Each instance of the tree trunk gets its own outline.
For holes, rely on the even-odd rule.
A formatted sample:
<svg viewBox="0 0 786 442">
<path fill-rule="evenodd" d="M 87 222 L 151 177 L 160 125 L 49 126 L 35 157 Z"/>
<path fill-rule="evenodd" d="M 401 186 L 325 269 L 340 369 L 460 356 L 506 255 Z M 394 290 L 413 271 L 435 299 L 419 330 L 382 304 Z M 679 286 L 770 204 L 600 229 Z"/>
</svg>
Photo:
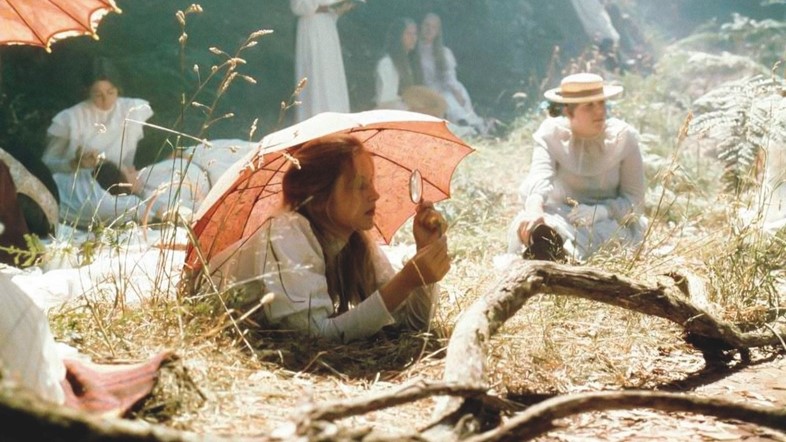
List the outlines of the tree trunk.
<svg viewBox="0 0 786 442">
<path fill-rule="evenodd" d="M 228 441 L 241 439 L 226 439 L 214 436 L 203 436 L 178 431 L 159 425 L 151 425 L 144 422 L 113 418 L 104 418 L 43 401 L 33 394 L 21 388 L 2 382 L 0 388 L 0 439 L 5 442 L 29 441 L 68 442 L 120 441 L 175 442 Z"/>
</svg>

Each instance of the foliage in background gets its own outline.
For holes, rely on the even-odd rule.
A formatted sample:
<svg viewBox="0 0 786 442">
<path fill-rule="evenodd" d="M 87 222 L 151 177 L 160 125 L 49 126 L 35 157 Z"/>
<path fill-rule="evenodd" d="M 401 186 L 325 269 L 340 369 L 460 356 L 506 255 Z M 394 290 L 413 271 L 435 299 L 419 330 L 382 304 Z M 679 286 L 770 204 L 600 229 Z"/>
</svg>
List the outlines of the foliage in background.
<svg viewBox="0 0 786 442">
<path fill-rule="evenodd" d="M 690 123 L 690 133 L 717 140 L 715 150 L 719 159 L 725 163 L 724 180 L 729 190 L 739 192 L 749 189 L 757 183 L 757 178 L 762 165 L 756 162 L 770 146 L 782 148 L 786 135 L 786 125 L 774 117 L 774 109 L 777 109 L 786 94 L 786 80 L 773 76 L 760 76 L 744 79 L 722 85 L 694 102 L 696 115 Z"/>
<path fill-rule="evenodd" d="M 152 123 L 171 128 L 181 114 L 184 87 L 199 82 L 191 66 L 209 66 L 218 63 L 207 47 L 236 48 L 255 30 L 269 29 L 275 32 L 245 55 L 244 73 L 256 79 L 256 84 L 239 85 L 228 91 L 214 111 L 216 115 L 235 115 L 211 126 L 205 135 L 211 138 L 244 138 L 256 120 L 260 135 L 278 128 L 280 105 L 294 91 L 294 41 L 296 21 L 286 2 L 230 2 L 223 0 L 205 0 L 198 3 L 207 12 L 189 21 L 187 52 L 181 57 L 176 11 L 189 9 L 191 0 L 117 0 L 124 13 L 107 15 L 99 29 L 100 40 L 74 38 L 55 43 L 52 54 L 30 47 L 1 47 L 2 67 L 0 91 L 0 146 L 18 145 L 40 156 L 45 131 L 55 113 L 72 105 L 85 97 L 78 81 L 88 58 L 98 55 L 111 57 L 125 75 L 124 94 L 148 99 L 155 112 Z M 589 48 L 569 0 L 540 1 L 458 0 L 398 0 L 394 2 L 370 1 L 338 20 L 353 110 L 369 109 L 373 99 L 373 69 L 381 51 L 388 23 L 396 16 L 422 17 L 427 11 L 436 11 L 443 16 L 445 42 L 459 59 L 458 74 L 468 88 L 479 112 L 509 123 L 537 105 L 542 89 L 556 85 L 562 65 L 553 71 L 553 64 L 563 65 Z M 655 8 L 647 1 L 619 0 L 623 10 L 643 26 L 658 30 L 672 23 L 661 20 L 665 9 L 675 11 L 670 16 L 680 18 L 683 31 L 714 16 L 726 16 L 730 10 L 749 10 L 760 15 L 779 8 L 722 1 L 701 8 L 674 0 L 664 0 Z M 154 161 L 166 136 L 149 130 L 139 149 L 138 167 Z M 201 129 L 197 120 L 188 120 L 182 130 L 193 135 Z M 215 93 L 215 82 L 204 93 Z"/>
<path fill-rule="evenodd" d="M 775 19 L 756 20 L 744 14 L 733 13 L 731 22 L 718 23 L 711 22 L 701 27 L 690 37 L 680 41 L 679 48 L 715 53 L 728 52 L 742 55 L 756 53 L 756 61 L 765 66 L 771 67 L 786 56 L 786 48 L 783 43 L 786 38 L 786 22 Z"/>
</svg>

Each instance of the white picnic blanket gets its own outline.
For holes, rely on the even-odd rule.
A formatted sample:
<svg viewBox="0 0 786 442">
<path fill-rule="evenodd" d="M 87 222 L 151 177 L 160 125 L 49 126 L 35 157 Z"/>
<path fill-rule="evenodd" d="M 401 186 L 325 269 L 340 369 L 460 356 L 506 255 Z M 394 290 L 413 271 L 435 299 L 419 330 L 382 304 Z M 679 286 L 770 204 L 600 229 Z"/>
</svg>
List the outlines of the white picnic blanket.
<svg viewBox="0 0 786 442">
<path fill-rule="evenodd" d="M 187 232 L 182 227 L 146 228 L 138 226 L 125 226 L 122 231 L 105 233 L 101 239 L 63 224 L 58 226 L 58 237 L 45 242 L 46 254 L 40 266 L 23 269 L 3 266 L 0 270 L 29 295 L 44 312 L 59 307 L 81 296 L 91 296 L 117 300 L 126 304 L 135 304 L 144 298 L 173 295 L 180 279 L 180 273 L 183 265 Z"/>
</svg>

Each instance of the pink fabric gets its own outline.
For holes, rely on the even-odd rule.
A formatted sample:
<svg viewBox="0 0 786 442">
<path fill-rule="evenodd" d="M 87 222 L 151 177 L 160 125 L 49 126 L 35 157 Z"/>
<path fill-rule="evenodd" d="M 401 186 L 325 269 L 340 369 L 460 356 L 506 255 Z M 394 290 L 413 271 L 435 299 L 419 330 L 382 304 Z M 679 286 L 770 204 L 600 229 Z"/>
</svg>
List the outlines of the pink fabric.
<svg viewBox="0 0 786 442">
<path fill-rule="evenodd" d="M 169 361 L 175 360 L 176 356 L 168 352 L 162 352 L 146 361 L 136 364 L 121 364 L 115 365 L 90 363 L 71 359 L 63 360 L 66 367 L 66 377 L 63 383 L 66 398 L 65 405 L 74 408 L 93 413 L 116 416 L 122 416 L 126 414 L 141 400 L 149 395 L 156 383 L 161 366 Z"/>
</svg>

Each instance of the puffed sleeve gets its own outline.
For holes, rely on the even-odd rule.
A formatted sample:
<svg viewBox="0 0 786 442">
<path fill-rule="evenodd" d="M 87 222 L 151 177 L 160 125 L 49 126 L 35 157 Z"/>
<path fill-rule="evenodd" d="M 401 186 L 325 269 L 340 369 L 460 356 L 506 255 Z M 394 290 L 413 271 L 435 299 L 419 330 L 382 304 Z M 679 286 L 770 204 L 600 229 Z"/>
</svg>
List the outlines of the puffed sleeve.
<svg viewBox="0 0 786 442">
<path fill-rule="evenodd" d="M 42 160 L 51 172 L 70 172 L 73 170 L 70 163 L 74 156 L 68 154 L 71 135 L 70 111 L 60 111 L 53 119 L 47 131 L 47 145 L 42 156 Z"/>
<path fill-rule="evenodd" d="M 556 169 L 556 162 L 543 135 L 544 129 L 549 130 L 542 125 L 540 129 L 533 134 L 534 145 L 530 167 L 526 178 L 519 189 L 522 202 L 527 206 L 539 201 L 541 205 L 547 201 L 548 197 L 554 189 L 553 181 Z"/>
<path fill-rule="evenodd" d="M 31 390 L 47 400 L 62 404 L 65 398 L 61 383 L 65 379 L 66 371 L 58 352 L 45 315 L 33 301 L 31 296 L 4 274 L 0 274 L 0 290 L 2 290 L 2 308 L 0 314 L 0 359 L 2 363 L 4 376 Z"/>
<path fill-rule="evenodd" d="M 377 108 L 386 109 L 399 109 L 403 110 L 407 109 L 398 93 L 399 85 L 399 76 L 391 58 L 387 56 L 379 60 L 376 70 L 376 102 Z"/>
<path fill-rule="evenodd" d="M 211 267 L 216 269 L 211 276 L 223 287 L 234 284 L 244 284 L 261 278 L 264 293 L 259 293 L 260 298 L 267 293 L 273 293 L 273 300 L 265 306 L 265 315 L 271 323 L 330 339 L 345 342 L 369 336 L 395 321 L 394 317 L 389 313 L 378 291 L 347 312 L 334 316 L 334 307 L 328 291 L 324 260 L 322 250 L 307 220 L 298 214 L 289 212 L 274 217 L 244 244 L 231 247 L 211 260 Z"/>
<path fill-rule="evenodd" d="M 444 50 L 446 65 L 445 83 L 452 89 L 459 89 L 464 87 L 459 81 L 456 73 L 457 63 L 454 55 L 449 48 L 445 47 Z"/>
<path fill-rule="evenodd" d="M 121 98 L 125 111 L 125 118 L 129 120 L 121 131 L 123 135 L 122 146 L 127 146 L 131 148 L 122 149 L 121 165 L 127 167 L 133 167 L 135 154 L 138 143 L 144 136 L 144 125 L 142 124 L 152 117 L 154 111 L 147 100 L 136 98 Z"/>
</svg>

